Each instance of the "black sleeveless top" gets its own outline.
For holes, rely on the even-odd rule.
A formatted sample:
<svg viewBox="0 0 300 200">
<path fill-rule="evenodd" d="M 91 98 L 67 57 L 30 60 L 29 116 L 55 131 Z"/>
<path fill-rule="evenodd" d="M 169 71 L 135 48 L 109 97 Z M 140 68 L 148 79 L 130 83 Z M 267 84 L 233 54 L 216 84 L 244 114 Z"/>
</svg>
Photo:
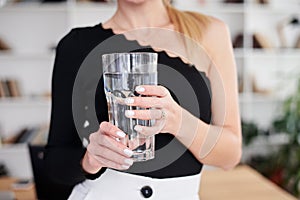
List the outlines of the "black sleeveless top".
<svg viewBox="0 0 300 200">
<path fill-rule="evenodd" d="M 73 186 L 87 178 L 93 179 L 99 177 L 106 169 L 102 169 L 96 174 L 85 174 L 81 168 L 80 162 L 86 150 L 85 149 L 82 141 L 88 139 L 89 134 L 98 130 L 99 124 L 103 121 L 108 121 L 107 109 L 107 105 L 103 88 L 103 81 L 101 75 L 101 54 L 106 53 L 123 52 L 127 50 L 136 51 L 155 52 L 151 46 L 141 46 L 138 42 L 128 40 L 122 35 L 115 35 L 111 29 L 104 29 L 101 23 L 93 27 L 78 28 L 74 29 L 63 38 L 59 43 L 57 47 L 52 82 L 52 105 L 50 131 L 48 141 L 46 148 L 45 161 L 49 177 L 54 182 L 65 188 L 65 192 L 60 194 L 67 197 L 71 191 Z M 177 101 L 181 106 L 200 119 L 207 123 L 210 123 L 211 117 L 211 98 L 209 81 L 204 72 L 200 72 L 192 65 L 185 64 L 179 57 L 171 57 L 164 51 L 158 52 L 158 83 L 168 88 L 175 101 Z M 170 134 L 159 134 L 155 136 L 155 159 L 145 162 L 135 163 L 127 172 L 155 178 L 165 178 L 186 176 L 200 173 L 202 165 L 193 155 L 189 150 Z M 114 44 L 104 42 L 114 37 Z M 91 73 L 84 73 L 84 68 Z M 88 125 L 82 125 L 89 121 Z M 97 66 L 93 70 L 92 66 Z"/>
</svg>

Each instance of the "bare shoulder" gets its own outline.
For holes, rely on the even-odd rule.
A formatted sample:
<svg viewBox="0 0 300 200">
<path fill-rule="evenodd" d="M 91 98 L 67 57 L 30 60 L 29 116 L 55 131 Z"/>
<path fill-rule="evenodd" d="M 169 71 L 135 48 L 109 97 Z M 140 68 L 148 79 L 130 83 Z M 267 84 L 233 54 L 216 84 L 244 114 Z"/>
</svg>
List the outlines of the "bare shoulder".
<svg viewBox="0 0 300 200">
<path fill-rule="evenodd" d="M 225 30 L 229 28 L 228 27 L 226 23 L 220 19 L 217 18 L 212 16 L 208 16 L 210 23 L 208 27 L 207 26 L 208 30 L 212 29 L 210 30 L 215 29 L 219 30 L 221 29 Z"/>
<path fill-rule="evenodd" d="M 203 32 L 203 42 L 205 43 L 209 43 L 209 44 L 213 43 L 217 41 L 219 42 L 221 40 L 228 40 L 230 37 L 229 29 L 227 24 L 223 21 L 214 17 L 209 16 L 209 22 Z"/>
<path fill-rule="evenodd" d="M 203 29 L 202 41 L 201 41 L 204 47 L 210 55 L 211 58 L 214 58 L 219 57 L 220 54 L 224 54 L 224 51 L 230 51 L 232 47 L 229 28 L 227 24 L 223 21 L 214 17 L 209 16 L 209 22 L 206 26 L 204 30 Z"/>
</svg>

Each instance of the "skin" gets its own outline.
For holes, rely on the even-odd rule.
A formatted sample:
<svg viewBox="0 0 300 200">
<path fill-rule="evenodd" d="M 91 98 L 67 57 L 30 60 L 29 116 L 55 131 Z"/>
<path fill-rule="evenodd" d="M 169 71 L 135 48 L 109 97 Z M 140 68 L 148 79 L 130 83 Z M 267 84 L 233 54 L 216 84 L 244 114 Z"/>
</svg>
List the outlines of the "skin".
<svg viewBox="0 0 300 200">
<path fill-rule="evenodd" d="M 202 44 L 210 56 L 214 63 L 214 67 L 206 70 L 206 73 L 211 82 L 212 94 L 216 97 L 212 99 L 212 113 L 213 119 L 211 124 L 208 124 L 195 117 L 176 103 L 172 98 L 168 90 L 162 86 L 152 86 L 146 85 L 140 86 L 135 90 L 141 94 L 153 97 L 135 97 L 127 100 L 127 105 L 137 106 L 147 108 L 154 107 L 158 109 L 154 110 L 142 110 L 131 113 L 125 113 L 128 118 L 149 119 L 156 119 L 158 123 L 153 127 L 147 127 L 137 126 L 134 128 L 144 135 L 171 133 L 190 150 L 197 159 L 204 164 L 212 165 L 226 169 L 231 169 L 240 161 L 241 155 L 241 132 L 239 111 L 235 61 L 233 54 L 228 27 L 222 21 L 212 18 L 210 24 L 204 32 Z M 130 157 L 132 153 L 126 146 L 116 140 L 116 138 L 122 140 L 122 132 L 115 126 L 107 122 L 102 122 L 99 127 L 98 131 L 90 135 L 90 143 L 84 156 L 82 162 L 83 169 L 92 174 L 97 172 L 103 167 L 107 167 L 122 170 L 128 169 L 132 164 Z M 112 18 L 103 24 L 104 28 L 112 28 L 115 33 L 121 33 L 127 30 L 144 27 L 157 27 L 173 29 L 173 25 L 171 24 L 165 8 L 161 0 L 118 0 L 118 9 Z M 221 88 L 226 93 L 225 97 L 218 98 Z M 222 83 L 220 86 L 220 81 L 213 81 L 221 78 Z M 163 109 L 165 117 L 161 118 Z M 195 133 L 192 135 L 186 134 L 190 132 Z M 118 26 L 122 23 L 122 27 Z"/>
</svg>

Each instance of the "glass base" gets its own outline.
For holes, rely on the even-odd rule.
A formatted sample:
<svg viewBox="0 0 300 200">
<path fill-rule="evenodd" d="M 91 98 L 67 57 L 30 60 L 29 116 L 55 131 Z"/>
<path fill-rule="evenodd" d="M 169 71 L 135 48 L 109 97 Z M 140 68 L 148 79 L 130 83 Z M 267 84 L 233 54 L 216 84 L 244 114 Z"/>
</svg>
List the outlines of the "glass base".
<svg viewBox="0 0 300 200">
<path fill-rule="evenodd" d="M 141 152 L 134 152 L 131 158 L 132 158 L 134 162 L 140 162 L 150 160 L 154 158 L 154 151 L 148 150 Z"/>
</svg>

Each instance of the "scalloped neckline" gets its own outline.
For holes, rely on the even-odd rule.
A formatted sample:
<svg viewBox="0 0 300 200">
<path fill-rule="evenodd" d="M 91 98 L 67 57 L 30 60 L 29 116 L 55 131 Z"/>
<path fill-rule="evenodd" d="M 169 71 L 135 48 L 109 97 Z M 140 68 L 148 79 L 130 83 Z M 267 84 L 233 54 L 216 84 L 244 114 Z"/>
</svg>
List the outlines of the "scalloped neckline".
<svg viewBox="0 0 300 200">
<path fill-rule="evenodd" d="M 111 28 L 104 28 L 102 23 L 99 23 L 98 25 L 103 31 L 107 31 L 108 32 L 112 35 L 120 35 L 124 36 L 124 38 L 128 41 L 137 43 L 137 44 L 143 48 L 148 48 L 152 50 L 152 51 L 157 53 L 161 53 L 165 55 L 169 58 L 178 60 L 185 65 L 186 65 L 193 68 L 197 71 L 204 74 L 207 78 L 208 78 L 205 71 L 202 71 L 198 70 L 194 64 L 188 63 L 184 61 L 183 60 L 181 57 L 177 56 L 172 56 L 168 54 L 165 50 L 156 50 L 150 45 L 144 45 L 140 44 L 140 42 L 134 39 L 132 40 L 128 39 L 123 33 L 115 33 L 113 29 Z"/>
</svg>

